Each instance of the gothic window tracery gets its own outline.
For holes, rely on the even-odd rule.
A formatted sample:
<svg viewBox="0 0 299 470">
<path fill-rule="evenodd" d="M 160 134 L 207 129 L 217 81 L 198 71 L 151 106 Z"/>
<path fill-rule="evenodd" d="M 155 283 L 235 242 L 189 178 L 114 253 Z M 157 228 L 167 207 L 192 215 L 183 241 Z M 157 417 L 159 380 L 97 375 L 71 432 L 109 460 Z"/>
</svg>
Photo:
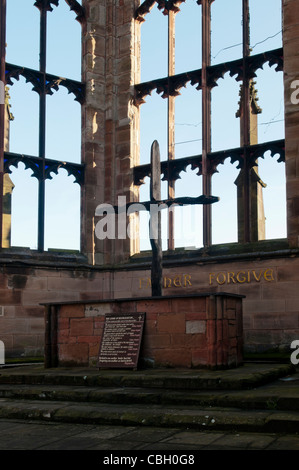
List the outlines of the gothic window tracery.
<svg viewBox="0 0 299 470">
<path fill-rule="evenodd" d="M 0 175 L 2 170 L 3 174 L 10 175 L 22 163 L 25 169 L 31 169 L 31 176 L 37 180 L 38 187 L 37 204 L 37 242 L 35 248 L 41 252 L 45 250 L 46 202 L 46 182 L 51 181 L 61 170 L 76 183 L 81 187 L 84 177 L 84 167 L 81 163 L 80 158 L 74 158 L 65 151 L 55 151 L 55 146 L 48 145 L 56 139 L 61 142 L 62 149 L 63 139 L 57 139 L 57 133 L 49 133 L 48 123 L 55 118 L 55 113 L 51 108 L 50 100 L 55 101 L 56 97 L 62 95 L 64 90 L 70 99 L 74 99 L 78 104 L 78 108 L 84 102 L 85 92 L 84 84 L 79 79 L 66 78 L 59 74 L 61 70 L 56 70 L 54 75 L 52 65 L 50 74 L 48 71 L 47 56 L 50 38 L 47 29 L 50 15 L 56 10 L 58 15 L 62 5 L 67 5 L 70 14 L 83 26 L 85 19 L 85 13 L 81 3 L 75 0 L 33 0 L 22 4 L 22 9 L 27 8 L 26 16 L 35 16 L 35 24 L 39 26 L 31 32 L 37 37 L 39 46 L 34 48 L 31 54 L 33 58 L 29 65 L 24 51 L 24 63 L 9 63 L 6 56 L 6 44 L 7 36 L 12 37 L 6 34 L 7 30 L 6 18 L 8 7 L 16 14 L 17 5 L 13 4 L 13 0 L 1 0 L 1 80 L 13 90 L 17 83 L 24 82 L 32 92 L 36 92 L 38 99 L 38 114 L 35 118 L 37 122 L 36 151 L 28 152 L 22 147 L 22 139 L 18 139 L 17 151 L 11 151 L 4 142 L 4 136 L 1 135 L 0 144 Z M 69 119 L 64 108 L 64 111 L 58 111 L 61 122 L 63 122 L 63 113 L 65 113 L 64 120 Z M 5 113 L 1 113 L 0 121 L 0 127 L 4 128 Z M 34 113 L 34 109 L 27 107 L 26 112 L 29 116 Z M 81 69 L 81 54 L 79 58 Z M 77 211 L 80 213 L 80 203 Z M 74 130 L 78 136 L 78 129 Z M 20 51 L 23 50 L 20 43 Z M 35 34 L 37 28 L 39 33 Z"/>
<path fill-rule="evenodd" d="M 259 139 L 253 130 L 258 126 L 275 124 L 265 111 L 265 118 L 259 125 L 257 119 L 262 112 L 259 102 L 256 81 L 260 84 L 260 76 L 269 77 L 273 84 L 273 76 L 281 76 L 281 87 L 273 87 L 274 93 L 280 92 L 279 102 L 283 93 L 282 77 L 283 67 L 283 49 L 281 45 L 281 18 L 278 12 L 282 7 L 280 0 L 275 1 L 274 35 L 268 27 L 264 33 L 261 27 L 261 1 L 249 0 L 230 0 L 225 2 L 217 0 L 200 0 L 192 3 L 192 8 L 199 10 L 200 21 L 196 27 L 201 33 L 200 53 L 198 53 L 198 43 L 194 48 L 191 40 L 186 54 L 193 56 L 192 50 L 197 51 L 198 65 L 190 70 L 175 66 L 176 52 L 178 50 L 176 25 L 184 14 L 184 7 L 188 4 L 188 0 L 178 1 L 144 0 L 135 12 L 135 20 L 141 23 L 141 34 L 144 23 L 149 22 L 154 11 L 157 16 L 157 11 L 168 18 L 168 73 L 157 78 L 153 72 L 151 80 L 139 82 L 135 86 L 135 105 L 141 108 L 148 106 L 153 96 L 157 95 L 168 102 L 167 119 L 167 149 L 161 163 L 162 179 L 168 183 L 168 197 L 175 197 L 177 183 L 187 169 L 197 174 L 202 181 L 198 186 L 204 194 L 218 196 L 217 186 L 214 181 L 221 187 L 221 179 L 213 177 L 230 163 L 236 168 L 239 175 L 235 180 L 234 190 L 238 201 L 236 241 L 241 243 L 254 242 L 265 238 L 261 222 L 257 207 L 258 193 L 265 186 L 258 174 L 259 163 L 267 158 L 276 164 L 285 161 L 284 131 L 271 133 L 269 138 L 262 136 Z M 176 125 L 176 112 L 187 88 L 195 90 L 200 95 L 201 105 L 200 109 L 201 117 L 199 121 L 197 154 L 177 151 Z M 235 82 L 234 102 L 230 103 L 238 134 L 232 131 L 232 145 L 225 142 L 225 136 L 218 138 L 213 119 L 214 92 L 219 91 L 221 84 L 230 80 Z M 202 207 L 202 244 L 206 247 L 213 245 L 212 211 L 220 209 L 215 205 Z M 141 187 L 146 177 L 150 177 L 150 165 L 143 160 L 140 165 L 134 168 L 134 182 Z M 170 216 L 168 250 L 175 250 L 174 221 Z M 223 30 L 218 33 L 218 44 L 215 40 L 215 29 L 213 19 L 220 15 L 223 19 L 225 13 L 225 19 L 222 23 Z M 225 30 L 232 27 L 236 33 L 233 44 L 225 44 Z M 275 97 L 273 96 L 269 114 L 275 114 Z M 285 203 L 283 190 L 280 197 L 283 207 Z M 284 173 L 284 165 L 280 165 L 278 172 Z M 266 6 L 270 7 L 269 0 L 263 0 Z M 283 110 L 283 102 L 277 105 Z M 220 109 L 219 116 L 225 118 Z M 251 13 L 257 26 L 250 18 Z M 252 39 L 249 33 L 253 30 Z M 258 30 L 262 37 L 257 34 Z"/>
</svg>

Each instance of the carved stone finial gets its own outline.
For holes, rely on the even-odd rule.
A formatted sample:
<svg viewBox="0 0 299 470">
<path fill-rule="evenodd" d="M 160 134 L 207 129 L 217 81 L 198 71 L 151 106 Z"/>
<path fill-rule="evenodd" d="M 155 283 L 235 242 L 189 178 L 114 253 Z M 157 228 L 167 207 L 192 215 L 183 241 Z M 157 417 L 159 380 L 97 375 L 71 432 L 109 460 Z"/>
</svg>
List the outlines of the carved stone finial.
<svg viewBox="0 0 299 470">
<path fill-rule="evenodd" d="M 5 90 L 5 107 L 6 105 L 9 121 L 13 121 L 14 119 L 14 117 L 12 113 L 11 112 L 11 105 L 9 99 L 10 99 L 9 90 L 9 89 L 6 85 Z"/>
<path fill-rule="evenodd" d="M 255 87 L 256 83 L 255 81 L 251 80 L 250 83 L 250 99 L 251 113 L 256 115 L 262 113 L 262 109 L 258 104 L 259 99 L 257 95 L 258 91 Z M 239 103 L 239 108 L 236 113 L 237 118 L 241 117 L 242 113 L 242 104 L 243 88 L 243 84 L 241 84 L 240 87 L 239 95 L 240 99 L 238 105 Z"/>
</svg>

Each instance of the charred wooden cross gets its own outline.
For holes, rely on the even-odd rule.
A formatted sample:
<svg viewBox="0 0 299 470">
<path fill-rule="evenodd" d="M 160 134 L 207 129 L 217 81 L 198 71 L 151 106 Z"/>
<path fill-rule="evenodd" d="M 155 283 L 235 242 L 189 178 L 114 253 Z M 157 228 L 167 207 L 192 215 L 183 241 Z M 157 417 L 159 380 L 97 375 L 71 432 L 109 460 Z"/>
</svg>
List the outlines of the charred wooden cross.
<svg viewBox="0 0 299 470">
<path fill-rule="evenodd" d="M 139 208 L 135 211 L 147 210 L 150 214 L 149 231 L 150 241 L 152 249 L 151 281 L 152 295 L 154 297 L 162 296 L 162 283 L 163 279 L 162 272 L 162 250 L 161 227 L 161 209 L 169 208 L 171 206 L 176 206 L 204 204 L 211 204 L 219 201 L 218 197 L 204 195 L 197 197 L 183 197 L 161 200 L 161 166 L 159 145 L 157 141 L 154 141 L 151 148 L 151 167 L 150 190 L 150 201 L 142 202 L 142 208 Z M 136 203 L 129 203 L 125 205 L 127 210 L 131 206 L 136 205 Z"/>
</svg>

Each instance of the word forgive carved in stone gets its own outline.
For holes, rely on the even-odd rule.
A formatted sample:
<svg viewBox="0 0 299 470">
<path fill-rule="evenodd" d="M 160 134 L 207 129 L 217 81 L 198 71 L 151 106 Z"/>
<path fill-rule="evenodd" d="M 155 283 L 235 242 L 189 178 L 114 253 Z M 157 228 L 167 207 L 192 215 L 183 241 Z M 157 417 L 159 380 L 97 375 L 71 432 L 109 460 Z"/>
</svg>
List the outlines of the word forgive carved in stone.
<svg viewBox="0 0 299 470">
<path fill-rule="evenodd" d="M 267 269 L 263 270 L 241 270 L 237 272 L 229 271 L 231 272 L 227 272 L 209 273 L 209 285 L 211 285 L 216 282 L 218 285 L 244 283 L 259 282 L 263 279 L 268 282 L 272 282 L 275 281 L 273 269 Z"/>
</svg>

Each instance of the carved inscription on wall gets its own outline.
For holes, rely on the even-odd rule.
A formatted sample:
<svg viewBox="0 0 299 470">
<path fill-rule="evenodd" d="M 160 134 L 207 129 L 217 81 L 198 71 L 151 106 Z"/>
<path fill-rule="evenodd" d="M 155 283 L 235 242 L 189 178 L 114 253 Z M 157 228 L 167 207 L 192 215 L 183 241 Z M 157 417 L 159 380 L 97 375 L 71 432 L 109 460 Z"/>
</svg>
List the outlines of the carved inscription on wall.
<svg viewBox="0 0 299 470">
<path fill-rule="evenodd" d="M 187 288 L 192 285 L 191 280 L 191 275 L 189 274 L 177 274 L 179 275 L 169 276 L 164 276 L 163 279 L 163 285 L 162 283 L 163 288 L 169 288 L 173 287 L 182 288 Z M 152 287 L 151 286 L 151 278 L 147 277 L 149 278 L 140 278 L 139 281 L 139 289 L 148 288 Z"/>
<path fill-rule="evenodd" d="M 131 313 L 127 314 L 106 314 L 103 335 L 99 353 L 98 364 L 98 368 L 137 368 L 139 354 L 145 317 L 145 313 Z"/>
<path fill-rule="evenodd" d="M 218 284 L 218 285 L 231 284 L 240 284 L 247 283 L 258 282 L 258 283 L 262 281 L 271 282 L 275 281 L 274 274 L 274 269 L 268 269 L 250 270 L 228 271 L 215 272 L 209 273 L 209 285 Z"/>
</svg>

